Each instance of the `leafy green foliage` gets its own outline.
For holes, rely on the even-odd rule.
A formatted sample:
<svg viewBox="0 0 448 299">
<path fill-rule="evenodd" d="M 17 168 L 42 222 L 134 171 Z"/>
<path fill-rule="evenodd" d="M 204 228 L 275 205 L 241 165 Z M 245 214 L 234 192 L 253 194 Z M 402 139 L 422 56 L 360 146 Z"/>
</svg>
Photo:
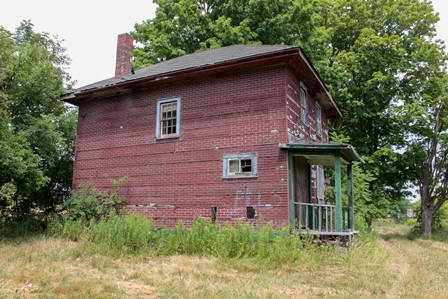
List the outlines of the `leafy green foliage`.
<svg viewBox="0 0 448 299">
<path fill-rule="evenodd" d="M 137 42 L 143 46 L 134 50 L 134 63 L 137 68 L 198 51 L 236 44 L 296 44 L 310 37 L 313 25 L 311 19 L 315 13 L 313 6 L 316 1 L 268 0 L 195 1 L 191 0 L 157 0 L 153 1 L 158 5 L 155 18 L 135 25 L 135 30 L 132 34 Z"/>
<path fill-rule="evenodd" d="M 406 222 L 408 218 L 408 214 L 411 210 L 412 206 L 409 200 L 405 199 L 401 199 L 403 200 L 397 200 L 392 202 L 389 206 L 389 217 L 399 223 L 404 223 Z"/>
<path fill-rule="evenodd" d="M 115 210 L 111 210 L 107 216 L 102 218 L 98 223 L 92 222 L 91 221 L 87 235 L 88 241 L 92 243 L 100 246 L 100 248 L 96 248 L 112 254 L 135 254 L 143 252 L 147 252 L 151 241 L 153 241 L 153 235 L 156 231 L 152 222 L 145 218 L 134 214 L 123 216 L 117 215 Z"/>
<path fill-rule="evenodd" d="M 448 219 L 448 205 L 444 205 L 439 209 L 436 211 L 432 219 L 432 223 L 431 227 L 434 232 L 441 230 L 443 231 L 446 226 L 445 221 L 447 221 Z M 422 219 L 421 206 L 421 201 L 417 201 L 412 204 L 412 210 L 415 216 L 416 220 L 414 224 L 414 231 L 421 233 L 421 223 Z"/>
<path fill-rule="evenodd" d="M 281 44 L 298 45 L 302 47 L 334 96 L 343 114 L 341 119 L 331 121 L 330 130 L 349 137 L 352 144 L 367 163 L 358 166 L 366 176 L 360 181 L 367 182 L 369 194 L 364 202 L 367 206 L 362 212 L 370 218 L 386 214 L 389 206 L 396 206 L 394 202 L 401 202 L 408 194 L 408 185 L 417 181 L 412 170 L 427 155 L 427 151 L 419 150 L 413 152 L 408 145 L 413 126 L 429 122 L 436 118 L 430 113 L 433 105 L 424 98 L 425 93 L 435 99 L 444 92 L 435 86 L 434 70 L 445 66 L 441 42 L 435 39 L 435 25 L 439 16 L 434 12 L 431 2 L 415 0 L 287 0 L 233 0 L 229 1 L 215 0 L 157 0 L 158 7 L 155 18 L 136 25 L 132 35 L 141 46 L 134 51 L 136 68 L 197 51 L 234 44 Z M 425 144 L 424 138 L 415 138 L 415 142 L 414 149 Z M 411 113 L 409 106 L 423 107 L 421 112 Z M 433 131 L 430 126 L 419 132 L 426 136 Z M 357 193 L 367 191 L 363 185 Z"/>
<path fill-rule="evenodd" d="M 100 190 L 90 184 L 88 184 L 78 190 L 72 192 L 71 197 L 64 202 L 64 208 L 69 212 L 64 215 L 67 220 L 72 221 L 82 221 L 86 223 L 92 220 L 99 220 L 110 213 L 114 208 L 125 200 L 125 197 L 118 194 L 123 184 L 127 181 L 128 177 L 124 177 L 118 180 L 111 180 L 113 188 L 106 190 Z"/>
<path fill-rule="evenodd" d="M 158 228 L 147 218 L 139 215 L 126 213 L 119 215 L 113 209 L 98 221 L 92 220 L 88 222 L 78 219 L 67 219 L 62 223 L 53 226 L 50 234 L 76 241 L 84 240 L 88 242 L 90 251 L 113 256 L 120 256 L 127 254 L 184 255 L 214 256 L 225 259 L 246 258 L 253 258 L 261 264 L 274 266 L 293 262 L 306 256 L 308 249 L 320 251 L 312 242 L 313 237 L 305 235 L 292 234 L 286 226 L 280 231 L 274 230 L 271 223 L 261 225 L 255 230 L 253 225 L 249 223 L 237 223 L 234 227 L 228 223 L 222 226 L 199 217 L 194 222 L 191 228 L 186 229 L 181 221 L 174 229 Z M 321 249 L 328 252 L 332 248 Z"/>
<path fill-rule="evenodd" d="M 68 108 L 58 98 L 71 85 L 70 77 L 65 70 L 70 61 L 57 37 L 51 37 L 46 33 L 34 33 L 32 23 L 26 21 L 21 23 L 13 34 L 0 27 L 0 178 L 0 214 L 3 220 L 23 220 L 34 211 L 43 212 L 49 216 L 68 194 L 71 185 L 72 165 L 77 113 L 75 109 Z"/>
<path fill-rule="evenodd" d="M 409 159 L 408 168 L 412 180 L 419 188 L 421 203 L 421 234 L 430 235 L 432 231 L 431 227 L 438 211 L 443 207 L 448 199 L 447 195 L 448 177 L 448 159 L 448 75 L 446 71 L 448 58 L 442 46 L 434 44 L 424 48 L 420 54 L 426 62 L 425 71 L 426 80 L 422 82 L 419 89 L 408 103 L 406 110 L 408 117 L 413 120 L 410 126 L 411 137 L 407 145 L 406 155 Z"/>
<path fill-rule="evenodd" d="M 353 186 L 353 191 L 355 214 L 363 218 L 368 221 L 373 218 L 379 218 L 387 216 L 387 201 L 374 201 L 370 187 L 371 183 L 375 181 L 375 176 L 374 176 L 368 172 L 363 171 L 359 163 L 354 163 L 352 168 Z M 325 197 L 329 199 L 331 203 L 335 203 L 334 171 L 334 168 L 330 167 L 329 166 L 326 170 L 326 174 L 330 179 L 332 183 L 330 186 L 326 186 L 325 193 Z M 341 198 L 344 205 L 348 205 L 348 192 L 347 171 L 341 171 Z M 330 135 L 331 141 L 341 143 L 349 143 L 350 139 L 342 135 L 338 135 L 333 131 Z"/>
</svg>

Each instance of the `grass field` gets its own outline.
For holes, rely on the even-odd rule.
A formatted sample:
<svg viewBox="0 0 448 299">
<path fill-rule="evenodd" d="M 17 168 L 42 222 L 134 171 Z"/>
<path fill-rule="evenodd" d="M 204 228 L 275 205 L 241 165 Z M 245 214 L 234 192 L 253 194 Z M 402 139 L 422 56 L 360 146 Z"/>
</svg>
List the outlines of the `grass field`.
<svg viewBox="0 0 448 299">
<path fill-rule="evenodd" d="M 285 261 L 274 265 L 250 258 L 227 259 L 208 257 L 174 255 L 170 256 L 155 256 L 146 254 L 113 256 L 103 253 L 83 239 L 77 242 L 46 236 L 3 240 L 0 244 L 0 298 L 448 298 L 448 243 L 426 239 L 410 238 L 408 232 L 410 227 L 383 221 L 375 223 L 375 231 L 346 250 L 338 248 L 309 246 L 303 249 L 299 259 L 292 262 Z"/>
</svg>

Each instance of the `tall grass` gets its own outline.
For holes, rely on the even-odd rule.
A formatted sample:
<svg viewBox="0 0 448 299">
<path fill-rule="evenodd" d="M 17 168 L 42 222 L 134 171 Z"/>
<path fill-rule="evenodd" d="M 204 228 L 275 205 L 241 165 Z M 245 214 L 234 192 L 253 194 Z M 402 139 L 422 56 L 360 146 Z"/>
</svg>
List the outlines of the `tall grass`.
<svg viewBox="0 0 448 299">
<path fill-rule="evenodd" d="M 225 259 L 236 258 L 253 258 L 264 264 L 271 263 L 293 262 L 300 258 L 301 251 L 318 246 L 312 245 L 310 236 L 302 236 L 290 233 L 288 226 L 279 231 L 274 230 L 271 222 L 260 226 L 255 230 L 254 226 L 249 223 L 238 223 L 234 226 L 227 223 L 222 226 L 218 224 L 198 217 L 190 228 L 186 229 L 181 221 L 173 229 L 163 228 L 158 228 L 147 218 L 134 214 L 117 215 L 113 209 L 107 216 L 98 221 L 92 220 L 86 223 L 79 220 L 67 220 L 62 224 L 52 225 L 51 230 L 53 235 L 58 235 L 73 241 L 83 240 L 93 252 L 114 256 L 146 254 L 159 256 L 180 255 L 191 255 L 217 257 Z"/>
<path fill-rule="evenodd" d="M 322 298 L 445 298 L 448 291 L 445 278 L 448 265 L 444 253 L 448 251 L 448 244 L 426 239 L 409 239 L 406 234 L 411 228 L 390 222 L 376 224 L 380 230 L 362 235 L 357 242 L 348 248 L 314 245 L 308 237 L 291 234 L 287 227 L 276 231 L 270 222 L 255 228 L 245 223 L 216 225 L 199 217 L 192 227 L 186 228 L 181 222 L 173 229 L 157 229 L 148 219 L 132 214 L 120 216 L 112 212 L 106 217 L 98 221 L 82 222 L 72 221 L 62 222 L 51 227 L 51 236 L 43 235 L 19 242 L 0 242 L 0 283 L 0 298 L 90 298 Z"/>
</svg>

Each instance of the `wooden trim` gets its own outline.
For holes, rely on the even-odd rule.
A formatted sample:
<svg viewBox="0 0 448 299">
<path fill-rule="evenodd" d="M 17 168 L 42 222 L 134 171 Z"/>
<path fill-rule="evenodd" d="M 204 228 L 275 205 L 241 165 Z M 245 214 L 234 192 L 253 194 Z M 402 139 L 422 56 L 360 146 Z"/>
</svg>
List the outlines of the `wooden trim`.
<svg viewBox="0 0 448 299">
<path fill-rule="evenodd" d="M 354 207 L 353 186 L 353 178 L 352 163 L 351 163 L 347 165 L 347 173 L 348 193 L 348 209 L 349 207 L 348 216 L 348 228 L 352 230 L 354 230 Z"/>
<path fill-rule="evenodd" d="M 336 155 L 334 158 L 335 158 L 335 183 L 336 211 L 336 228 L 337 232 L 342 232 L 342 209 L 341 188 L 341 157 Z"/>
</svg>

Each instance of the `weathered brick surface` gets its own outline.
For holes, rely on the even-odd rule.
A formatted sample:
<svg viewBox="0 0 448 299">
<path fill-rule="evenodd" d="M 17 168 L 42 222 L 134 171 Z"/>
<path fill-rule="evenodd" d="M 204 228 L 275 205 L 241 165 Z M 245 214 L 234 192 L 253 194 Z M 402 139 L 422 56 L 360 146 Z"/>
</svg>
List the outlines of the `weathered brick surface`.
<svg viewBox="0 0 448 299">
<path fill-rule="evenodd" d="M 115 78 L 120 78 L 130 74 L 132 70 L 132 58 L 133 44 L 134 40 L 132 36 L 127 33 L 118 35 L 117 46 L 116 63 Z"/>
<path fill-rule="evenodd" d="M 110 178 L 130 177 L 120 192 L 127 197 L 126 204 L 129 208 L 153 219 L 158 223 L 173 226 L 181 219 L 188 226 L 196 216 L 211 217 L 211 207 L 217 207 L 218 222 L 229 221 L 233 223 L 239 219 L 246 219 L 246 206 L 252 206 L 265 221 L 273 220 L 277 227 L 288 221 L 288 189 L 287 152 L 277 146 L 288 141 L 288 130 L 295 126 L 288 119 L 288 96 L 297 90 L 299 82 L 283 65 L 277 67 L 242 71 L 175 83 L 136 91 L 132 93 L 84 102 L 80 104 L 75 166 L 73 182 L 76 189 L 88 182 L 100 188 L 110 187 Z M 156 120 L 157 100 L 181 97 L 180 137 L 176 139 L 156 140 Z M 223 155 L 237 153 L 258 153 L 258 178 L 222 179 Z M 309 101 L 310 125 L 306 134 L 315 134 L 315 123 L 313 119 L 314 104 L 311 91 Z M 325 139 L 327 135 L 326 120 L 323 115 Z"/>
</svg>

